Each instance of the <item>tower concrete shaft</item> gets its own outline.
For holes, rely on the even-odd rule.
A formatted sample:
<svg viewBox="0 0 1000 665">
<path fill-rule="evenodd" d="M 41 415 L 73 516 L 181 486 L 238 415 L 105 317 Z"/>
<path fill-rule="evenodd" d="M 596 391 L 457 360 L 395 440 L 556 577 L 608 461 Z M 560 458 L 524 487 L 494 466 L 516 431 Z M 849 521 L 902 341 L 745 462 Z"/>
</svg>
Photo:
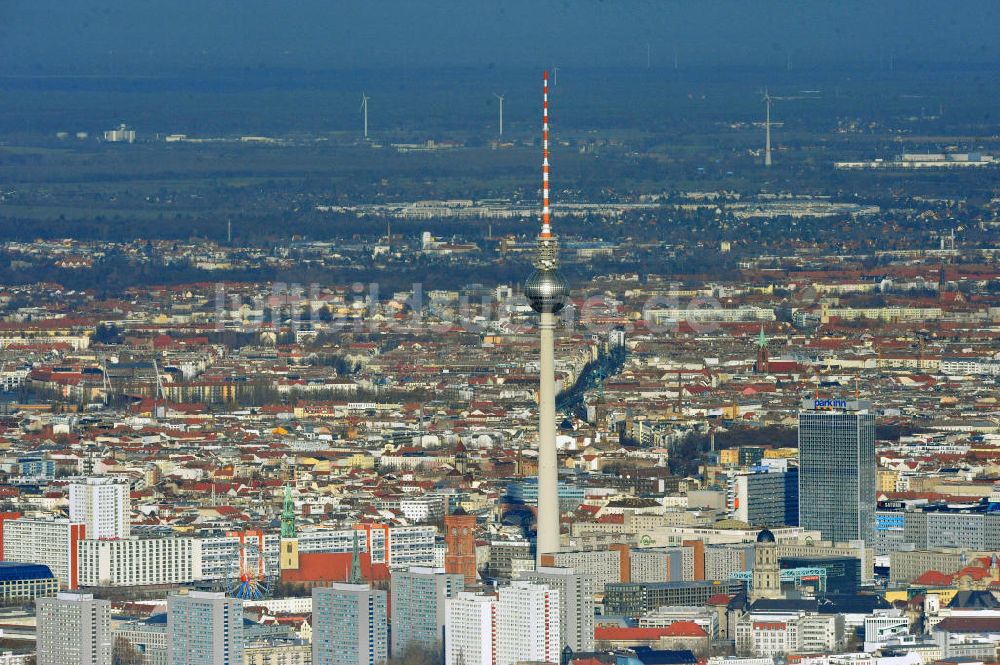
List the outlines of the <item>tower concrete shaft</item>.
<svg viewBox="0 0 1000 665">
<path fill-rule="evenodd" d="M 553 553 L 559 549 L 560 538 L 558 484 L 555 411 L 554 344 L 555 313 L 543 311 L 540 315 L 540 366 L 539 411 L 538 485 L 536 559 L 540 561 L 541 555 Z"/>
</svg>

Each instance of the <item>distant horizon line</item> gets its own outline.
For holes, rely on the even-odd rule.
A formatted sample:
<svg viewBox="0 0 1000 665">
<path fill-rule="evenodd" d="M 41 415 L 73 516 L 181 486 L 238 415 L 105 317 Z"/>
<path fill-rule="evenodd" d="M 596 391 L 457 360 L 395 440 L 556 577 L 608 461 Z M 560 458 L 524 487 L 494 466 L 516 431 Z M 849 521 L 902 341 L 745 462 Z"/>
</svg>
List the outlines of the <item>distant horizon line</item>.
<svg viewBox="0 0 1000 665">
<path fill-rule="evenodd" d="M 523 64 L 506 64 L 488 63 L 461 65 L 452 64 L 402 65 L 374 64 L 320 67 L 303 64 L 263 64 L 249 65 L 229 64 L 209 65 L 205 63 L 176 61 L 160 65 L 115 63 L 101 66 L 79 66 L 37 67 L 32 72 L 30 67 L 15 67 L 8 71 L 0 70 L 0 78 L 34 79 L 51 78 L 148 78 L 167 77 L 198 72 L 207 76 L 214 72 L 232 74 L 296 72 L 316 75 L 349 72 L 425 71 L 429 72 L 452 71 L 468 72 L 495 71 L 523 71 L 530 72 L 553 67 L 553 63 Z M 639 64 L 556 64 L 561 71 L 605 72 L 609 71 L 643 73 L 654 72 L 766 71 L 789 76 L 813 71 L 828 72 L 901 73 L 912 72 L 914 68 L 978 70 L 1000 68 L 1000 60 L 953 61 L 896 59 L 892 70 L 866 59 L 842 62 L 804 62 L 789 70 L 783 65 L 775 63 L 719 62 L 691 62 L 675 67 L 671 64 L 655 64 L 650 67 Z"/>
</svg>

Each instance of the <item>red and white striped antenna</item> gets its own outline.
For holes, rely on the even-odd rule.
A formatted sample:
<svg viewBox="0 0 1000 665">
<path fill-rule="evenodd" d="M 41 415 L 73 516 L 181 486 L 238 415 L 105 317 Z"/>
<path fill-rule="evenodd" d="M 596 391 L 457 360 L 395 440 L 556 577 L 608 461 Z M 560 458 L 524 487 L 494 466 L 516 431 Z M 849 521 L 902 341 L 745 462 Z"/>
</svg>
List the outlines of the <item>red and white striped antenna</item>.
<svg viewBox="0 0 1000 665">
<path fill-rule="evenodd" d="M 542 191 L 543 197 L 542 222 L 540 238 L 551 238 L 549 187 L 549 132 L 548 109 L 548 70 L 543 73 L 543 165 L 542 169 L 543 185 Z"/>
</svg>

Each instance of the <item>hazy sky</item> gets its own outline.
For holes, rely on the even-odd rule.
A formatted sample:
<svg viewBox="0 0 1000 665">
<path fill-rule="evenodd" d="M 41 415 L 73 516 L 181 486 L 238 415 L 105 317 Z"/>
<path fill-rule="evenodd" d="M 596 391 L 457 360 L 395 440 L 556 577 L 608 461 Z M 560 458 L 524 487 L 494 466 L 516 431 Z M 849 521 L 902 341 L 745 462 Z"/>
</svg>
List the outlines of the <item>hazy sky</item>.
<svg viewBox="0 0 1000 665">
<path fill-rule="evenodd" d="M 290 66 L 323 69 L 346 67 L 481 66 L 564 65 L 645 66 L 648 42 L 653 65 L 671 66 L 675 47 L 681 64 L 739 64 L 784 66 L 789 53 L 795 68 L 838 62 L 877 64 L 881 51 L 885 62 L 927 61 L 997 63 L 1000 59 L 996 28 L 1000 23 L 1000 2 L 993 0 L 946 1 L 902 0 L 827 1 L 703 0 L 564 0 L 560 2 L 521 0 L 448 2 L 431 0 L 0 0 L 0 72 L 68 72 L 165 68 L 173 66 L 224 67 Z"/>
</svg>

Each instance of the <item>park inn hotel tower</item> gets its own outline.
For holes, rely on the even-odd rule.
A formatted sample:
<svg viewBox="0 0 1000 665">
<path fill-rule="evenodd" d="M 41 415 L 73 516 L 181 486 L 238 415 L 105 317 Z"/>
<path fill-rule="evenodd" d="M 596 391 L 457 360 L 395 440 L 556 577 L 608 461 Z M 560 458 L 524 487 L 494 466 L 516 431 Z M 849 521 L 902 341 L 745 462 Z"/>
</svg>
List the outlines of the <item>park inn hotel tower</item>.
<svg viewBox="0 0 1000 665">
<path fill-rule="evenodd" d="M 802 528 L 820 531 L 824 540 L 837 541 L 864 540 L 866 545 L 873 546 L 876 497 L 875 418 L 869 402 L 832 399 L 806 399 L 799 414 L 799 524 Z"/>
</svg>

